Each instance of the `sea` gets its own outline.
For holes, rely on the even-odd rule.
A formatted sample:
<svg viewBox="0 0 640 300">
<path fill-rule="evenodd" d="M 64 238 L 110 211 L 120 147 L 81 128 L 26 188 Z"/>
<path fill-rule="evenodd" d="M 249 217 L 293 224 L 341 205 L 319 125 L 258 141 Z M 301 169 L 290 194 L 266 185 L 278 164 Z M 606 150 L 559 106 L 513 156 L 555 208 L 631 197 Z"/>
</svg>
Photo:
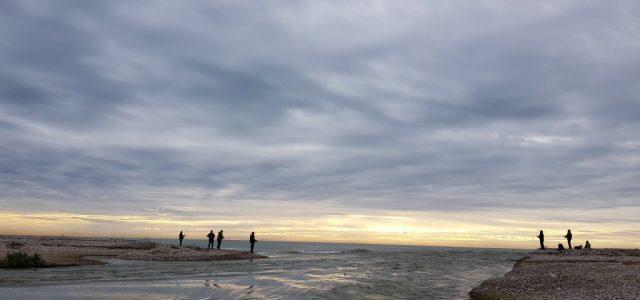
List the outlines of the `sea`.
<svg viewBox="0 0 640 300">
<path fill-rule="evenodd" d="M 256 245 L 256 253 L 269 256 L 265 259 L 194 262 L 157 262 L 102 259 L 108 264 L 89 266 L 16 270 L 0 269 L 0 299 L 246 299 L 469 299 L 468 292 L 486 279 L 498 277 L 511 270 L 514 263 L 529 251 L 523 250 L 409 246 L 327 243 L 286 242 L 259 241 Z M 223 241 L 223 249 L 248 250 L 248 241 Z M 207 240 L 186 240 L 185 244 L 206 248 Z M 164 243 L 177 243 L 172 240 L 153 240 Z"/>
</svg>

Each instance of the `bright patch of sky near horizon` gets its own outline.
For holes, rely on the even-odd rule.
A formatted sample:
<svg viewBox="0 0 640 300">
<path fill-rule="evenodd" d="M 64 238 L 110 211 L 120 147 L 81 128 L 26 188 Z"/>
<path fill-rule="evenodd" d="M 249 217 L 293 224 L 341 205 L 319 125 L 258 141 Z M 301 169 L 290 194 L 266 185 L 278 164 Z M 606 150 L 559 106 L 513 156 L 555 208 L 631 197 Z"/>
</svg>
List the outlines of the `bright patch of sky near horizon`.
<svg viewBox="0 0 640 300">
<path fill-rule="evenodd" d="M 178 229 L 188 225 L 196 232 L 223 225 L 231 237 L 244 238 L 244 233 L 256 229 L 264 239 L 478 246 L 531 247 L 538 229 L 560 236 L 568 228 L 603 245 L 628 246 L 640 244 L 640 231 L 633 226 L 640 219 L 640 84 L 640 4 L 635 1 L 602 2 L 592 1 L 477 1 L 470 3 L 427 1 L 169 1 L 7 1 L 0 2 L 0 233 L 173 237 Z"/>
</svg>

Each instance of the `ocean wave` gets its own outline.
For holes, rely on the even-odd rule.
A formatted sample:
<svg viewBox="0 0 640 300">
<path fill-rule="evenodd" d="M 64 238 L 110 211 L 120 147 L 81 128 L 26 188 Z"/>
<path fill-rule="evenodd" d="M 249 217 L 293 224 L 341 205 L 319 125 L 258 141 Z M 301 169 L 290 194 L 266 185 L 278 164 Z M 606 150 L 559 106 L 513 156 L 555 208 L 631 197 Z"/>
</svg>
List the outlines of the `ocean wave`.
<svg viewBox="0 0 640 300">
<path fill-rule="evenodd" d="M 341 253 L 349 253 L 358 254 L 371 253 L 374 251 L 364 248 L 356 248 L 358 249 L 354 249 L 341 251 Z"/>
<path fill-rule="evenodd" d="M 373 251 L 368 249 L 362 248 L 356 248 L 358 249 L 338 250 L 306 250 L 308 251 L 302 250 L 285 250 L 277 251 L 277 253 L 282 254 L 321 254 L 319 255 L 326 254 L 357 254 L 372 253 Z"/>
<path fill-rule="evenodd" d="M 292 250 L 284 250 L 282 251 L 277 251 L 278 253 L 287 254 L 303 254 L 303 252 Z"/>
</svg>

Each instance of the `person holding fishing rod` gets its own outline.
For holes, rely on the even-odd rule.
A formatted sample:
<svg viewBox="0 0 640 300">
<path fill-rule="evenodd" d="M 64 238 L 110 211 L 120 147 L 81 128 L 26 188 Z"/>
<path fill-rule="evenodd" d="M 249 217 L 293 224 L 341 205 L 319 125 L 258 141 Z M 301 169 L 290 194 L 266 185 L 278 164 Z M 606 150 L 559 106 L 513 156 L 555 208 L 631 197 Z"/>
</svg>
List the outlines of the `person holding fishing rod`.
<svg viewBox="0 0 640 300">
<path fill-rule="evenodd" d="M 182 243 L 186 235 L 186 234 L 183 233 L 183 231 L 180 231 L 179 236 L 179 245 L 181 248 L 182 244 Z"/>
<path fill-rule="evenodd" d="M 256 241 L 257 241 L 255 237 L 255 233 L 253 232 L 252 231 L 249 238 L 250 244 L 250 252 L 253 253 L 254 253 L 254 248 Z"/>
<path fill-rule="evenodd" d="M 571 245 L 572 238 L 572 234 L 570 228 L 567 232 L 567 233 L 564 237 L 567 239 L 568 243 L 568 249 L 572 249 L 572 243 Z"/>
<path fill-rule="evenodd" d="M 224 238 L 223 234 L 223 230 L 221 230 L 218 232 L 217 239 L 217 249 L 219 250 L 221 246 L 222 241 Z"/>
<path fill-rule="evenodd" d="M 540 245 L 540 249 L 544 250 L 545 249 L 544 242 L 544 235 L 543 230 L 540 230 L 539 235 L 537 236 L 539 239 Z"/>
<path fill-rule="evenodd" d="M 213 250 L 214 246 L 215 235 L 213 231 L 212 229 L 207 235 L 208 239 L 208 245 L 207 249 Z"/>
</svg>

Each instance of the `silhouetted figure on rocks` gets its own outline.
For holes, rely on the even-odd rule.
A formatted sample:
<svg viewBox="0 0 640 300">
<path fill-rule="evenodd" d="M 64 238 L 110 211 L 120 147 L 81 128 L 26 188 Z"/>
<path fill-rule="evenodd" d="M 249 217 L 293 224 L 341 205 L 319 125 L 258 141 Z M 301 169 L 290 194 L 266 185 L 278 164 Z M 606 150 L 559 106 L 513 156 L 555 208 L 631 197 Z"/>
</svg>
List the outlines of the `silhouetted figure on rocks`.
<svg viewBox="0 0 640 300">
<path fill-rule="evenodd" d="M 256 233 L 252 232 L 249 238 L 250 244 L 250 252 L 253 253 L 254 253 L 254 247 L 255 243 L 257 240 L 255 238 L 255 234 Z"/>
<path fill-rule="evenodd" d="M 591 243 L 587 240 L 585 244 L 585 247 L 583 248 L 587 249 L 591 249 Z"/>
<path fill-rule="evenodd" d="M 564 250 L 565 249 L 563 245 L 564 244 L 559 243 L 561 244 L 558 244 L 558 250 Z"/>
<path fill-rule="evenodd" d="M 537 236 L 539 239 L 540 245 L 540 249 L 544 250 L 545 249 L 544 242 L 544 234 L 542 230 L 540 230 L 540 232 L 538 236 Z"/>
<path fill-rule="evenodd" d="M 211 249 L 211 251 L 214 247 L 215 233 L 214 235 L 213 230 L 211 230 L 210 233 L 207 234 L 208 240 L 208 245 L 207 249 Z"/>
<path fill-rule="evenodd" d="M 182 246 L 182 243 L 186 235 L 182 232 L 184 231 L 180 231 L 179 236 L 179 245 Z"/>
<path fill-rule="evenodd" d="M 224 238 L 223 234 L 223 230 L 220 230 L 217 237 L 217 249 L 220 249 L 222 241 Z"/>
<path fill-rule="evenodd" d="M 572 247 L 571 242 L 572 238 L 572 234 L 570 228 L 567 232 L 567 233 L 564 237 L 567 239 L 568 243 L 568 249 L 571 249 Z"/>
</svg>

